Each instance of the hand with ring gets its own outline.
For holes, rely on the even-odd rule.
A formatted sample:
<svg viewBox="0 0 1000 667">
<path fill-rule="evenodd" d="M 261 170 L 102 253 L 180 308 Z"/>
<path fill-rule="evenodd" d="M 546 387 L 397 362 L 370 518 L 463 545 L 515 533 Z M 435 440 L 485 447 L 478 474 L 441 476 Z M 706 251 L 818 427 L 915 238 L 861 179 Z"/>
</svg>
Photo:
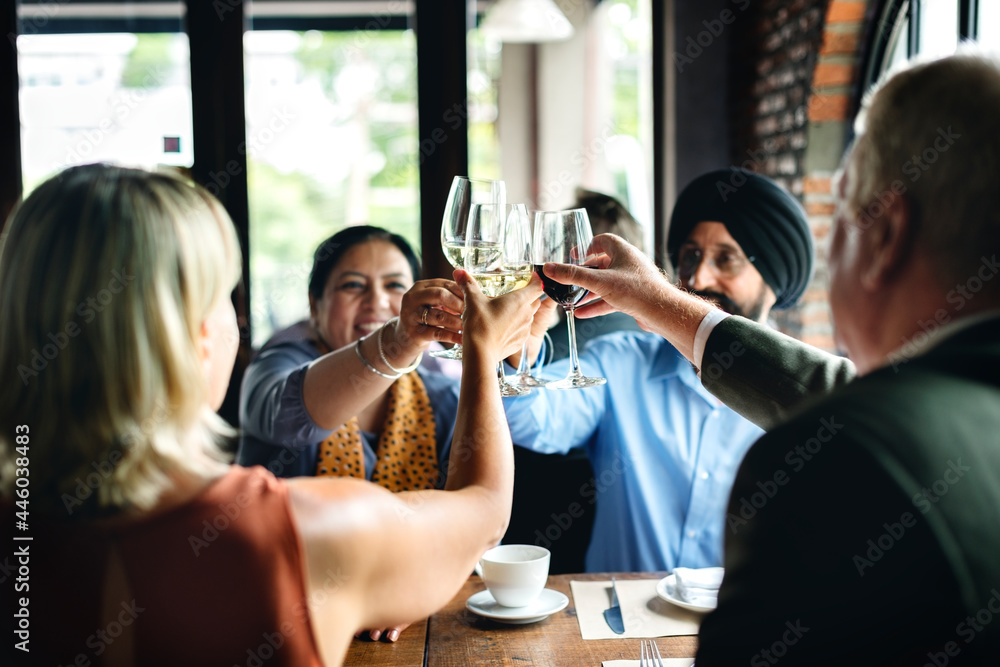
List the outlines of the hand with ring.
<svg viewBox="0 0 1000 667">
<path fill-rule="evenodd" d="M 463 293 L 454 281 L 443 279 L 418 280 L 403 296 L 398 318 L 385 333 L 385 345 L 392 363 L 398 367 L 408 365 L 434 341 L 456 344 L 461 342 L 462 321 L 461 316 L 464 306 Z"/>
</svg>

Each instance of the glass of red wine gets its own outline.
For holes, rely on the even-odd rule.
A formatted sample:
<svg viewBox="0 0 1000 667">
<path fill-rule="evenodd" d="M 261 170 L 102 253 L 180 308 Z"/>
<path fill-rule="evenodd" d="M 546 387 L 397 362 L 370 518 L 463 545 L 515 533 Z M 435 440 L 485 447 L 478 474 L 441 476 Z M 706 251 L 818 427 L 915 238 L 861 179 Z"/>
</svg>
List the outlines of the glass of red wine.
<svg viewBox="0 0 1000 667">
<path fill-rule="evenodd" d="M 559 211 L 536 211 L 533 230 L 532 259 L 536 271 L 542 280 L 545 293 L 566 311 L 569 342 L 570 371 L 566 378 L 545 385 L 550 389 L 582 388 L 606 384 L 606 377 L 587 377 L 582 374 L 577 351 L 574 311 L 576 306 L 588 293 L 587 289 L 574 285 L 564 285 L 545 276 L 541 266 L 547 262 L 585 265 L 593 236 L 589 218 L 584 208 Z"/>
</svg>

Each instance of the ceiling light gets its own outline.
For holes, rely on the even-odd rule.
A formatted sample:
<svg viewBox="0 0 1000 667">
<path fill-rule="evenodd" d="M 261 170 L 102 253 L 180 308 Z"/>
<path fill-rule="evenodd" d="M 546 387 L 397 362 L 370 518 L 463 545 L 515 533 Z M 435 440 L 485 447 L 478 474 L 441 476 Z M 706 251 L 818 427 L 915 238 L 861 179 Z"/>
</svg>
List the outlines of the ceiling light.
<svg viewBox="0 0 1000 667">
<path fill-rule="evenodd" d="M 494 39 L 505 42 L 537 42 L 558 41 L 568 39 L 573 33 L 572 25 L 553 0 L 498 0 L 486 12 L 480 27 L 484 34 Z"/>
</svg>

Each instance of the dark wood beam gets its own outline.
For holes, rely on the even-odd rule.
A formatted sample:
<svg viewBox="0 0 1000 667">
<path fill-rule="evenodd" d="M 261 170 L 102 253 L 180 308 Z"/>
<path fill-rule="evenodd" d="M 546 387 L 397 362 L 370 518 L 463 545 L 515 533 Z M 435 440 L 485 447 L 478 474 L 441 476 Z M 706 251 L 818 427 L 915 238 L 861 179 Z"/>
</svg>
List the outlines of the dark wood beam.
<svg viewBox="0 0 1000 667">
<path fill-rule="evenodd" d="M 416 21 L 419 156 L 421 241 L 424 275 L 428 277 L 451 277 L 452 268 L 445 259 L 440 246 L 440 225 L 445 202 L 452 178 L 457 175 L 468 175 L 468 114 L 466 36 L 470 21 L 470 2 L 466 0 L 416 0 Z"/>
<path fill-rule="evenodd" d="M 658 267 L 670 267 L 666 251 L 667 227 L 670 217 L 672 202 L 672 188 L 668 187 L 669 179 L 673 178 L 668 160 L 670 135 L 669 126 L 673 111 L 667 106 L 673 102 L 670 96 L 669 66 L 670 38 L 668 31 L 672 29 L 668 16 L 672 3 L 662 1 L 651 3 L 652 45 L 653 167 L 653 208 L 654 244 L 651 254 Z"/>
<path fill-rule="evenodd" d="M 978 36 L 978 20 L 977 15 L 979 0 L 959 0 L 959 37 L 960 41 L 971 40 L 976 40 Z"/>
<path fill-rule="evenodd" d="M 3 138 L 2 147 L 0 151 L 0 231 L 2 231 L 8 216 L 22 195 L 22 186 L 19 101 L 19 84 L 16 41 L 18 32 L 16 2 L 0 2 L 0 33 L 3 37 L 3 42 L 0 46 L 0 134 Z"/>
<path fill-rule="evenodd" d="M 191 176 L 219 198 L 233 220 L 239 236 L 242 252 L 243 280 L 233 296 L 240 327 L 240 347 L 229 391 L 219 413 L 231 423 L 237 424 L 239 386 L 251 355 L 250 284 L 249 276 L 250 252 L 243 49 L 243 38 L 247 23 L 244 0 L 185 0 L 187 31 L 190 43 L 190 53 L 194 162 Z"/>
</svg>

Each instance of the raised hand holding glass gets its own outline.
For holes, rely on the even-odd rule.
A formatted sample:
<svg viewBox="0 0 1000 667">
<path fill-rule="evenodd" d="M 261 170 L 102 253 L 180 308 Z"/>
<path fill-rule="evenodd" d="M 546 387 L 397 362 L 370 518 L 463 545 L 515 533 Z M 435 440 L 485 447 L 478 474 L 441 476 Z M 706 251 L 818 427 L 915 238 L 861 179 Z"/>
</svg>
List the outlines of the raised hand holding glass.
<svg viewBox="0 0 1000 667">
<path fill-rule="evenodd" d="M 506 189 L 503 181 L 470 178 L 462 176 L 455 176 L 448 194 L 442 219 L 441 232 L 442 249 L 446 258 L 454 268 L 465 268 L 466 234 L 472 206 L 476 203 L 502 205 L 506 204 Z M 449 349 L 429 352 L 431 356 L 442 358 L 461 359 L 461 346 L 457 345 Z"/>
<path fill-rule="evenodd" d="M 470 214 L 466 236 L 465 268 L 487 296 L 496 297 L 526 286 L 532 276 L 532 269 L 528 238 L 525 234 L 527 213 L 524 205 L 473 204 Z M 508 396 L 524 395 L 530 390 L 512 385 L 506 381 L 503 362 L 497 364 L 497 372 L 501 395 Z"/>
</svg>

